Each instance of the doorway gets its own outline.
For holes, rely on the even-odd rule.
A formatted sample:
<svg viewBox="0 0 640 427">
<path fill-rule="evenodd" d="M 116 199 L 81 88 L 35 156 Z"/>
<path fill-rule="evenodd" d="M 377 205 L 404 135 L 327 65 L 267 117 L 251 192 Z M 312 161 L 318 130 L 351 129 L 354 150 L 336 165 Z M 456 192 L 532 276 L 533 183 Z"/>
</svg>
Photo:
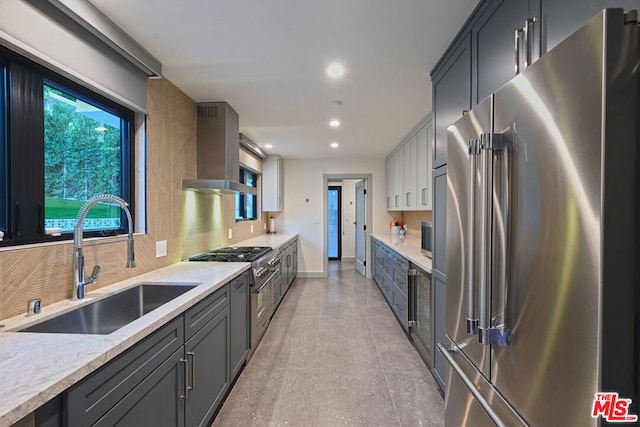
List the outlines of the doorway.
<svg viewBox="0 0 640 427">
<path fill-rule="evenodd" d="M 329 186 L 342 186 L 342 238 L 341 261 L 353 259 L 358 266 L 358 272 L 364 276 L 371 277 L 371 266 L 367 261 L 371 255 L 368 240 L 370 232 L 366 225 L 372 223 L 372 198 L 367 195 L 367 190 L 372 184 L 372 174 L 325 174 L 323 178 L 324 196 L 324 237 L 323 248 L 324 256 L 323 277 L 328 277 L 329 253 L 329 237 L 328 230 L 330 217 L 328 213 L 329 201 Z M 361 180 L 360 186 L 363 198 L 356 198 L 356 185 Z"/>
<path fill-rule="evenodd" d="M 342 256 L 342 186 L 329 186 L 327 192 L 327 255 L 329 260 L 341 260 Z"/>
</svg>

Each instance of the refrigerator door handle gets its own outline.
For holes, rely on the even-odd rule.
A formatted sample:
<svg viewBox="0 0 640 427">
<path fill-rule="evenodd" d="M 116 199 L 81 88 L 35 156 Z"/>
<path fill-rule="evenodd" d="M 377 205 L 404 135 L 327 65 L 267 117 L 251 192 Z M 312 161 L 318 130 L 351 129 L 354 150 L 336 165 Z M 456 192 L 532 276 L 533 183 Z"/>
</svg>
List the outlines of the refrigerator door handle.
<svg viewBox="0 0 640 427">
<path fill-rule="evenodd" d="M 478 330 L 478 339 L 481 344 L 507 346 L 509 335 L 505 326 L 495 328 L 491 326 L 491 301 L 488 286 L 490 269 L 493 263 L 493 256 L 490 237 L 488 234 L 493 216 L 488 212 L 492 205 L 493 189 L 493 150 L 507 150 L 507 140 L 502 134 L 486 133 L 481 135 L 481 192 L 480 251 L 480 264 L 479 313 L 480 320 Z"/>
<path fill-rule="evenodd" d="M 468 144 L 469 150 L 469 193 L 468 198 L 469 208 L 467 229 L 468 227 L 468 237 L 466 250 L 467 254 L 467 316 L 466 318 L 467 332 L 474 335 L 478 333 L 478 319 L 476 311 L 475 294 L 474 284 L 475 258 L 475 206 L 476 168 L 477 156 L 480 152 L 480 141 L 477 139 L 471 139 Z"/>
<path fill-rule="evenodd" d="M 490 318 L 488 314 L 488 305 L 490 302 L 487 298 L 487 279 L 488 271 L 487 267 L 491 265 L 490 255 L 491 256 L 490 248 L 487 247 L 489 239 L 488 232 L 490 217 L 488 210 L 491 206 L 486 198 L 490 197 L 488 176 L 492 158 L 491 147 L 491 134 L 485 133 L 481 135 L 480 145 L 480 177 L 481 181 L 480 192 L 480 216 L 479 242 L 480 246 L 479 263 L 479 316 L 478 339 L 480 343 L 485 344 L 485 331 L 490 327 Z"/>
<path fill-rule="evenodd" d="M 470 392 L 492 420 L 498 427 L 507 427 L 507 425 L 493 409 L 489 403 L 482 395 L 472 380 L 467 376 L 463 370 L 450 354 L 459 352 L 456 347 L 447 348 L 442 343 L 438 343 L 436 347 L 444 357 L 454 371 L 460 378 Z"/>
</svg>

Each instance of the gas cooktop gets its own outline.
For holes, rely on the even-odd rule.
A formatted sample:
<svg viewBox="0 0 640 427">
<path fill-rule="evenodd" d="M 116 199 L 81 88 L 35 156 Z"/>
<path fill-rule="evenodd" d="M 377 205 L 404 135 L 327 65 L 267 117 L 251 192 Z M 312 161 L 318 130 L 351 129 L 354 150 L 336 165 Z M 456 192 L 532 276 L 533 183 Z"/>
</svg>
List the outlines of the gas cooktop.
<svg viewBox="0 0 640 427">
<path fill-rule="evenodd" d="M 229 262 L 252 262 L 257 260 L 266 254 L 271 251 L 272 247 L 250 246 L 227 246 L 215 249 L 211 251 L 196 255 L 189 258 L 189 261 L 206 261 Z"/>
</svg>

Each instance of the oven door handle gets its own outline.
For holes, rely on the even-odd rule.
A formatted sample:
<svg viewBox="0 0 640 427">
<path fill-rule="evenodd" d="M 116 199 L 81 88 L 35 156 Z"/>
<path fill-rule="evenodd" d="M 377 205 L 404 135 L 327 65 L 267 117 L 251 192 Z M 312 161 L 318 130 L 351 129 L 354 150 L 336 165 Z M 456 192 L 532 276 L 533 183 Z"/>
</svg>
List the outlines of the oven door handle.
<svg viewBox="0 0 640 427">
<path fill-rule="evenodd" d="M 269 277 L 259 288 L 255 289 L 252 290 L 253 293 L 260 293 L 265 286 L 279 273 L 279 269 L 276 269 L 273 273 L 273 274 L 269 276 Z"/>
</svg>

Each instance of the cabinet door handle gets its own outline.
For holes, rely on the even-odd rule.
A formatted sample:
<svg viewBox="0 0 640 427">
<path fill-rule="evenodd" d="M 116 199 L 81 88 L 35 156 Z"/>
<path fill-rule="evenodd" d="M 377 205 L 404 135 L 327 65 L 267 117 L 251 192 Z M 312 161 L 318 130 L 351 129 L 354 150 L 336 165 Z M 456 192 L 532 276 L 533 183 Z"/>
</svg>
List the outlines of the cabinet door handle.
<svg viewBox="0 0 640 427">
<path fill-rule="evenodd" d="M 180 363 L 183 364 L 184 381 L 183 383 L 184 387 L 183 389 L 184 393 L 180 394 L 179 400 L 184 400 L 188 398 L 188 391 L 189 391 L 187 383 L 188 373 L 188 363 L 187 359 L 180 358 Z"/>
<path fill-rule="evenodd" d="M 520 73 L 520 35 L 524 30 L 521 28 L 515 30 L 515 73 L 516 75 Z"/>
<path fill-rule="evenodd" d="M 410 199 L 410 192 L 407 192 L 406 195 L 406 206 L 411 206 Z"/>
<path fill-rule="evenodd" d="M 426 196 L 427 192 L 427 188 L 426 187 L 421 190 L 422 205 L 427 205 Z"/>
<path fill-rule="evenodd" d="M 531 61 L 531 53 L 530 55 L 531 48 L 529 39 L 530 39 L 529 35 L 531 30 L 531 26 L 536 22 L 536 18 L 527 18 L 525 22 L 524 31 L 525 56 L 525 64 L 524 68 L 526 68 L 530 65 Z"/>
<path fill-rule="evenodd" d="M 187 352 L 187 357 L 191 358 L 191 386 L 186 387 L 189 390 L 194 390 L 195 388 L 195 353 L 193 352 Z"/>
</svg>

